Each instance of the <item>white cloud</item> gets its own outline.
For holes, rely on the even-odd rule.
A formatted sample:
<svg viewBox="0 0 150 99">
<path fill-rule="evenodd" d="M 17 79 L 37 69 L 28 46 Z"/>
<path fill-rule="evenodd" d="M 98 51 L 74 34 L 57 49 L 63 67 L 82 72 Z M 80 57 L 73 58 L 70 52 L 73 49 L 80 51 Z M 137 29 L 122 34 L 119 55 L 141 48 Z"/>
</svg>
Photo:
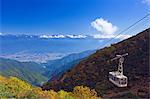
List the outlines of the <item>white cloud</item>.
<svg viewBox="0 0 150 99">
<path fill-rule="evenodd" d="M 65 36 L 63 35 L 55 35 L 52 37 L 57 38 L 65 38 Z"/>
<path fill-rule="evenodd" d="M 150 5 L 150 0 L 142 0 L 142 3 L 149 5 Z"/>
<path fill-rule="evenodd" d="M 98 39 L 109 38 L 113 38 L 115 36 L 111 35 L 105 35 L 101 34 L 100 34 L 93 35 L 93 38 Z"/>
<path fill-rule="evenodd" d="M 40 38 L 54 38 L 50 35 L 40 35 L 39 39 Z"/>
<path fill-rule="evenodd" d="M 93 38 L 98 39 L 102 39 L 107 38 L 105 39 L 113 38 L 122 39 L 120 40 L 126 39 L 132 36 L 133 35 L 127 35 L 123 34 L 118 36 L 113 35 L 115 34 L 107 35 L 101 34 L 100 34 L 93 35 Z"/>
<path fill-rule="evenodd" d="M 93 38 L 98 39 L 102 39 L 106 38 L 107 39 L 111 38 L 122 39 L 120 40 L 125 39 L 126 39 L 132 36 L 130 35 L 128 35 L 124 34 L 116 36 L 117 34 L 114 33 L 118 30 L 118 27 L 114 25 L 106 20 L 102 19 L 104 18 L 99 18 L 95 20 L 96 21 L 91 22 L 91 26 L 96 29 L 96 30 L 100 32 L 100 34 L 93 35 Z"/>
<path fill-rule="evenodd" d="M 116 37 L 117 38 L 122 39 L 126 39 L 132 36 L 132 35 L 123 34 Z"/>
<path fill-rule="evenodd" d="M 82 35 L 67 35 L 67 37 L 72 38 L 86 38 L 88 36 Z"/>
<path fill-rule="evenodd" d="M 52 38 L 65 38 L 65 36 L 63 35 L 40 35 L 40 38 L 47 38 L 45 39 Z"/>
<path fill-rule="evenodd" d="M 84 35 L 40 35 L 39 38 L 46 38 L 44 39 L 53 38 L 70 38 L 74 39 L 79 38 L 86 38 L 88 36 Z"/>
<path fill-rule="evenodd" d="M 113 34 L 114 33 L 118 30 L 117 26 L 115 26 L 111 23 L 106 20 L 103 19 L 103 18 L 99 18 L 97 19 L 91 23 L 91 26 L 94 28 L 98 31 L 104 34 Z"/>
<path fill-rule="evenodd" d="M 1 35 L 2 35 L 1 31 L 0 34 Z"/>
</svg>

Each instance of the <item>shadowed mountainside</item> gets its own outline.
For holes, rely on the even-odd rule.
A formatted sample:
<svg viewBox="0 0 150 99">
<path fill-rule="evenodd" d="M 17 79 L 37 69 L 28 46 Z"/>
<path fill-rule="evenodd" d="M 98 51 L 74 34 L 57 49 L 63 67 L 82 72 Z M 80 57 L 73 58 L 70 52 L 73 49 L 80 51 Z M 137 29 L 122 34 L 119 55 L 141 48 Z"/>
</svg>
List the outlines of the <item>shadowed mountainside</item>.
<svg viewBox="0 0 150 99">
<path fill-rule="evenodd" d="M 54 90 L 58 90 L 62 89 L 68 91 L 72 91 L 74 87 L 80 85 L 87 86 L 93 89 L 94 88 L 98 93 L 98 95 L 102 96 L 105 98 L 116 98 L 120 97 L 129 98 L 138 98 L 136 97 L 144 98 L 148 98 L 149 92 L 148 88 L 149 76 L 149 44 L 150 28 L 128 39 L 122 41 L 116 44 L 112 44 L 110 47 L 106 47 L 102 49 L 98 50 L 87 58 L 82 61 L 71 70 L 63 74 L 59 79 L 48 82 L 43 85 L 43 89 L 46 90 L 52 89 Z M 111 62 L 110 59 L 112 59 L 117 54 L 123 54 L 125 53 L 129 53 L 129 55 L 125 57 L 124 68 L 124 73 L 128 78 L 128 87 L 124 88 L 119 88 L 114 85 L 110 82 L 108 80 L 108 75 L 109 71 L 115 71 L 117 68 L 118 64 L 118 60 Z"/>
<path fill-rule="evenodd" d="M 97 50 L 87 50 L 89 51 L 85 51 L 80 53 L 76 53 L 70 54 L 60 59 L 55 60 L 51 60 L 47 62 L 42 64 L 42 65 L 46 66 L 46 70 L 44 74 L 45 76 L 52 79 L 56 79 L 57 78 L 62 74 L 68 70 L 71 70 L 69 69 L 73 68 L 73 66 L 77 64 L 82 60 L 87 57 L 91 54 L 95 52 Z"/>
</svg>

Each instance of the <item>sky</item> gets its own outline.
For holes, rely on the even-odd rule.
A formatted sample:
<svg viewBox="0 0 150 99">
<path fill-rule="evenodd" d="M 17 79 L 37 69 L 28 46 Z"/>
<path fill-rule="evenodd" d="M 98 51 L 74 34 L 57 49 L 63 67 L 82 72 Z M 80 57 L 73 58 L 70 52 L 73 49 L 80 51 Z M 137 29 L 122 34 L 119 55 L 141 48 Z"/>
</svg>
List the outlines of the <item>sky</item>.
<svg viewBox="0 0 150 99">
<path fill-rule="evenodd" d="M 1 8 L 0 33 L 5 34 L 25 34 L 32 35 L 51 34 L 49 35 L 56 34 L 73 34 L 94 35 L 98 35 L 95 37 L 102 36 L 113 36 L 133 23 L 143 17 L 150 12 L 150 0 L 1 0 Z M 146 21 L 140 24 L 138 29 L 142 29 L 141 30 L 145 28 L 145 26 L 150 27 L 150 24 L 146 24 L 149 22 Z M 130 31 L 129 36 L 133 33 Z M 134 27 L 132 31 L 136 30 L 135 29 Z"/>
</svg>

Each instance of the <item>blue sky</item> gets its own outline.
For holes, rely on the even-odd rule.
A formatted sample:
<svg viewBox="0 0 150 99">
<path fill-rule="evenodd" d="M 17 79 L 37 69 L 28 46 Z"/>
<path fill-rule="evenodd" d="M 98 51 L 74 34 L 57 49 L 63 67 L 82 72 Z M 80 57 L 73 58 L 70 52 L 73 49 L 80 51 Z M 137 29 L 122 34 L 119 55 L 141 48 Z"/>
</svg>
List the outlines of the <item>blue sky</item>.
<svg viewBox="0 0 150 99">
<path fill-rule="evenodd" d="M 1 6 L 2 4 L 1 11 L 1 28 L 0 32 L 4 34 L 40 34 L 82 34 L 89 35 L 101 33 L 112 34 L 117 33 L 121 30 L 125 28 L 133 23 L 147 14 L 148 14 L 150 7 L 150 0 L 1 0 Z M 106 23 L 110 23 L 105 25 L 107 25 L 112 29 L 112 33 L 111 31 L 101 31 L 100 29 L 96 28 L 96 24 L 92 24 L 92 22 L 96 22 L 96 20 L 97 19 L 102 19 L 97 21 L 98 22 L 102 23 L 100 24 Z M 139 28 L 144 28 L 144 26 Z M 115 27 L 117 28 L 115 31 Z"/>
</svg>

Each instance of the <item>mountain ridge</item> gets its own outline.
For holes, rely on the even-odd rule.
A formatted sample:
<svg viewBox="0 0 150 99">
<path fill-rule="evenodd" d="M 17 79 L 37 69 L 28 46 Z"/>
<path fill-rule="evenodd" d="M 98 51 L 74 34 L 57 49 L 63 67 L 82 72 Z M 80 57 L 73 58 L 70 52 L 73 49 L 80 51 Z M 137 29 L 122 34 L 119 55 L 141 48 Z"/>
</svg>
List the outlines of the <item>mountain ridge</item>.
<svg viewBox="0 0 150 99">
<path fill-rule="evenodd" d="M 47 77 L 51 77 L 49 76 L 55 73 L 57 74 L 58 72 L 62 72 L 72 68 L 74 64 L 75 65 L 76 64 L 81 60 L 85 58 L 91 54 L 95 52 L 95 50 L 87 50 L 89 51 L 85 51 L 80 53 L 73 53 L 63 57 L 63 58 L 60 59 L 47 61 L 47 63 L 41 64 L 45 66 L 46 66 L 47 70 L 45 73 L 46 76 L 47 74 Z"/>
<path fill-rule="evenodd" d="M 30 62 L 21 62 L 13 59 L 1 58 L 0 59 L 0 75 L 7 77 L 12 76 L 14 76 L 26 81 L 33 85 L 40 86 L 40 85 L 48 80 L 48 78 L 52 78 L 51 77 L 56 79 L 57 78 L 63 73 L 69 69 L 70 69 L 81 60 L 81 59 L 86 57 L 92 53 L 94 53 L 94 50 L 90 51 L 89 49 L 89 51 L 85 51 L 80 53 L 68 54 L 70 55 L 66 56 L 61 59 L 53 60 L 53 61 L 51 60 L 46 63 L 42 63 Z"/>
<path fill-rule="evenodd" d="M 41 85 L 41 83 L 46 81 L 49 79 L 41 74 L 44 72 L 44 68 L 39 64 L 34 62 L 20 62 L 15 60 L 9 59 L 0 58 L 0 75 L 2 75 L 6 77 L 13 76 L 17 77 L 30 83 L 34 85 Z"/>
<path fill-rule="evenodd" d="M 81 85 L 96 89 L 98 93 L 98 95 L 100 95 L 106 98 L 115 97 L 110 95 L 110 94 L 114 94 L 116 92 L 123 92 L 127 91 L 129 95 L 130 95 L 138 97 L 147 98 L 148 96 L 148 92 L 149 92 L 147 87 L 148 85 L 149 69 L 149 50 L 148 52 L 149 46 L 149 38 L 150 28 L 149 28 L 132 37 L 115 44 L 113 44 L 109 47 L 106 47 L 102 49 L 98 50 L 87 58 L 82 61 L 71 70 L 63 74 L 61 78 L 44 84 L 43 87 L 44 90 L 55 89 L 53 90 L 58 90 L 62 89 L 68 91 L 72 90 L 73 87 L 77 85 Z M 114 57 L 115 57 L 116 54 L 123 54 L 125 53 L 129 53 L 129 55 L 125 58 L 124 67 L 124 73 L 128 78 L 129 76 L 129 83 L 127 88 L 118 88 L 108 81 L 108 73 L 109 71 L 113 71 L 117 69 L 118 61 L 110 62 L 109 60 Z M 142 95 L 138 95 L 141 94 L 142 92 Z"/>
</svg>

